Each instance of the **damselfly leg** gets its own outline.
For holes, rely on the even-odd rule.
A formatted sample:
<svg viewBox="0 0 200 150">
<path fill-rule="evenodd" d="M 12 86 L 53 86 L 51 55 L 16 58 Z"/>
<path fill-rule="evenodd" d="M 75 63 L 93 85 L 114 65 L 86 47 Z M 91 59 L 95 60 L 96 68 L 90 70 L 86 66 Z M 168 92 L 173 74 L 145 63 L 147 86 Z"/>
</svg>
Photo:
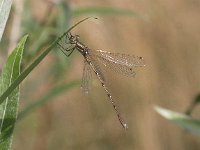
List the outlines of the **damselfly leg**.
<svg viewBox="0 0 200 150">
<path fill-rule="evenodd" d="M 58 46 L 61 51 L 68 57 L 71 55 L 76 48 L 76 44 L 75 43 L 71 43 L 69 40 L 71 36 L 72 36 L 70 32 L 66 35 L 66 38 L 59 40 L 61 41 L 57 43 Z M 63 41 L 64 39 L 64 43 Z"/>
</svg>

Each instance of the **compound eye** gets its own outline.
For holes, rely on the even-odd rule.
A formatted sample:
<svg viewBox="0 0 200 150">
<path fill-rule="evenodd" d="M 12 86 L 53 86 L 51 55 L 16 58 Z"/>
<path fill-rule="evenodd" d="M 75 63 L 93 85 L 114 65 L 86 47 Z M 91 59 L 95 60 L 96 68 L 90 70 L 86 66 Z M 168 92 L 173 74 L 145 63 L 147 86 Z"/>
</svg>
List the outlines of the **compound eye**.
<svg viewBox="0 0 200 150">
<path fill-rule="evenodd" d="M 78 35 L 76 35 L 76 39 L 79 39 L 81 37 Z"/>
</svg>

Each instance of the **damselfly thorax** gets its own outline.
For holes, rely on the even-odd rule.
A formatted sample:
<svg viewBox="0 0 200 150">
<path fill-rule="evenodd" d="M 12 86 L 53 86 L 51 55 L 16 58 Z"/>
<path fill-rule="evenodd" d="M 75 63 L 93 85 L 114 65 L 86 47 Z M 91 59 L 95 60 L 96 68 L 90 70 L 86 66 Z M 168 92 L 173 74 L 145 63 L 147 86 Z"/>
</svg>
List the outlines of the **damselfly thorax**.
<svg viewBox="0 0 200 150">
<path fill-rule="evenodd" d="M 81 86 L 84 92 L 87 93 L 89 92 L 89 82 L 91 78 L 92 74 L 92 70 L 95 73 L 106 93 L 115 111 L 122 126 L 126 129 L 128 128 L 128 127 L 123 118 L 122 118 L 117 106 L 108 89 L 106 85 L 107 81 L 106 81 L 103 73 L 98 63 L 100 62 L 105 66 L 112 70 L 118 74 L 121 74 L 127 76 L 134 77 L 136 73 L 135 72 L 135 68 L 145 66 L 145 64 L 143 58 L 141 57 L 126 54 L 116 53 L 106 52 L 108 51 L 97 50 L 95 51 L 90 49 L 82 43 L 79 40 L 79 36 L 77 35 L 71 35 L 71 33 L 68 33 L 64 39 L 62 39 L 60 43 L 58 43 L 62 51 L 66 56 L 70 56 L 76 48 L 81 53 L 85 59 Z"/>
</svg>

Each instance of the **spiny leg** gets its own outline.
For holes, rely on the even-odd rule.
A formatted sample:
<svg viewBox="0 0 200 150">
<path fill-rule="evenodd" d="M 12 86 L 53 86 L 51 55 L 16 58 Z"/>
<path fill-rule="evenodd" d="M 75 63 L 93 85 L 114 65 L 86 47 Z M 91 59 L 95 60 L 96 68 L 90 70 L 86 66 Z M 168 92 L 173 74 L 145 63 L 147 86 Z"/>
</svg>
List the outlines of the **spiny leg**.
<svg viewBox="0 0 200 150">
<path fill-rule="evenodd" d="M 71 50 L 71 52 L 67 55 L 68 57 L 72 54 L 76 47 L 75 45 Z"/>
<path fill-rule="evenodd" d="M 72 36 L 71 32 L 70 32 L 68 33 L 67 34 L 65 39 L 65 43 L 68 44 L 69 44 L 69 41 L 68 41 L 71 36 Z"/>
<path fill-rule="evenodd" d="M 65 41 L 64 40 L 65 43 L 63 44 L 67 44 L 65 45 L 70 44 L 70 46 L 66 47 L 65 48 L 62 44 L 64 43 L 60 44 L 59 41 L 57 44 L 62 51 L 64 50 L 65 51 L 69 51 L 74 50 L 74 49 L 76 46 L 76 44 L 71 44 L 66 40 L 69 39 L 72 35 L 69 31 L 69 34 L 68 32 L 65 39 L 64 37 Z M 62 42 L 63 39 L 59 40 Z"/>
<path fill-rule="evenodd" d="M 68 48 L 65 48 L 59 43 L 56 44 L 58 45 L 60 49 L 67 51 L 69 51 Z"/>
<path fill-rule="evenodd" d="M 59 43 L 56 44 L 60 47 L 59 48 L 63 53 L 65 55 L 68 57 L 70 56 L 75 49 L 76 47 L 76 45 L 72 45 L 66 48 L 65 48 Z M 65 51 L 68 52 L 70 51 L 70 53 L 68 54 L 65 53 Z"/>
</svg>

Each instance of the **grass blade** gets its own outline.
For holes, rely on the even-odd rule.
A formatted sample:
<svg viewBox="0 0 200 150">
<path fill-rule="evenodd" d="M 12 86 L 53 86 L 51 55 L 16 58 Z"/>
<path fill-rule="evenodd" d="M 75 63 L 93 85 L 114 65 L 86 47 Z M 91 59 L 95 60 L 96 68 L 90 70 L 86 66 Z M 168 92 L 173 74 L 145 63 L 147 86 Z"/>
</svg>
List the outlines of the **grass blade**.
<svg viewBox="0 0 200 150">
<path fill-rule="evenodd" d="M 40 63 L 51 50 L 55 47 L 56 47 L 57 43 L 68 33 L 74 28 L 81 23 L 86 20 L 92 17 L 87 17 L 89 18 L 86 18 L 78 22 L 67 30 L 64 34 L 53 42 L 43 53 L 36 58 L 34 62 L 27 67 L 13 82 L 7 89 L 0 97 L 0 104 L 4 101 L 15 88 L 22 82 L 35 67 Z"/>
<path fill-rule="evenodd" d="M 46 95 L 42 97 L 38 100 L 35 102 L 31 104 L 27 107 L 21 112 L 19 114 L 17 120 L 18 118 L 18 121 L 22 119 L 30 113 L 34 111 L 36 109 L 40 107 L 46 103 L 47 102 L 51 100 L 55 97 L 61 94 L 61 93 L 69 91 L 71 89 L 76 86 L 80 84 L 80 82 L 78 81 L 71 81 L 73 82 L 63 84 L 56 87 L 49 91 Z"/>
<path fill-rule="evenodd" d="M 198 120 L 194 119 L 187 115 L 180 113 L 175 112 L 170 110 L 164 109 L 160 107 L 155 107 L 155 109 L 160 115 L 169 120 L 186 129 L 187 129 L 192 132 L 196 134 L 200 135 L 200 120 Z"/>
<path fill-rule="evenodd" d="M 144 18 L 144 17 L 137 13 L 131 10 L 123 9 L 112 8 L 102 7 L 90 7 L 86 8 L 79 8 L 72 11 L 72 14 L 75 16 L 85 15 L 88 14 L 92 14 L 107 15 L 119 15 L 128 16 L 132 16 L 140 18 Z"/>
<path fill-rule="evenodd" d="M 0 0 L 0 42 L 4 31 L 7 20 L 9 15 L 12 3 L 12 0 Z"/>
<path fill-rule="evenodd" d="M 17 116 L 17 110 L 19 99 L 19 86 L 17 86 L 17 88 L 9 93 L 9 95 L 3 103 L 1 103 L 0 108 L 0 149 L 2 150 L 6 150 L 10 149 L 12 141 L 12 135 Z M 22 58 L 24 47 L 26 41 L 28 36 L 24 36 L 10 56 L 9 56 L 5 66 L 0 77 L 0 93 L 3 93 L 12 82 L 19 76 L 20 72 L 20 66 Z"/>
</svg>

